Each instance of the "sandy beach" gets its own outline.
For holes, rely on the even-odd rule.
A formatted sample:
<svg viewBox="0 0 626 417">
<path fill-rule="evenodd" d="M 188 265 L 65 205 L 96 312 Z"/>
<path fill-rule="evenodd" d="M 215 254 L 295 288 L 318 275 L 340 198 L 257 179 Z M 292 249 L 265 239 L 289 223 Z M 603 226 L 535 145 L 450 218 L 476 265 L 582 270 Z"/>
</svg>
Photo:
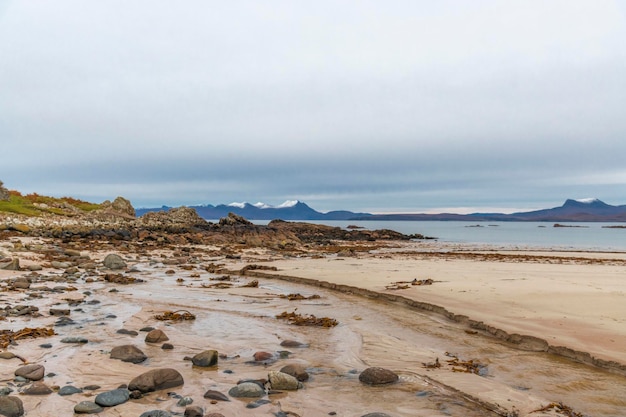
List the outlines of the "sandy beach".
<svg viewBox="0 0 626 417">
<path fill-rule="evenodd" d="M 626 254 L 497 251 L 486 248 L 451 248 L 437 242 L 341 243 L 344 251 L 331 253 L 311 248 L 286 254 L 266 247 L 246 248 L 193 245 L 174 245 L 138 251 L 110 244 L 88 247 L 54 240 L 11 236 L 0 242 L 0 251 L 19 258 L 21 271 L 0 271 L 6 315 L 2 330 L 46 327 L 54 329 L 54 336 L 11 341 L 6 345 L 7 358 L 0 359 L 1 385 L 20 397 L 27 416 L 72 415 L 77 404 L 123 386 L 124 390 L 135 377 L 149 370 L 173 368 L 184 378 L 184 385 L 152 392 L 94 413 L 103 416 L 132 416 L 159 409 L 172 415 L 275 416 L 381 416 L 616 416 L 625 415 L 626 358 L 625 293 L 621 280 L 626 271 Z M 282 370 L 285 365 L 299 365 L 309 376 L 294 390 L 272 389 L 260 398 L 236 398 L 228 393 L 243 380 L 267 380 L 270 372 Z M 47 374 L 41 381 L 51 393 L 31 395 L 27 389 L 37 382 L 15 378 L 14 371 L 25 364 L 42 364 Z M 282 311 L 337 320 L 336 327 L 295 326 L 277 318 Z M 115 347 L 129 344 L 139 347 L 149 359 L 136 365 L 109 357 Z M 379 367 L 397 374 L 398 382 L 371 386 L 358 379 L 370 367 Z M 194 365 L 189 359 L 209 349 L 219 352 L 219 365 L 205 368 Z M 147 326 L 165 331 L 172 349 L 145 340 Z M 157 321 L 156 316 L 167 311 L 188 311 L 196 317 L 188 321 Z M 70 265 L 52 264 L 50 253 L 77 253 L 83 260 Z M 110 253 L 120 254 L 127 266 L 116 272 L 104 266 L 104 258 Z M 220 401 L 205 397 L 207 390 L 218 391 L 230 401 Z M 62 397 L 59 390 L 69 385 L 82 392 Z M 60 317 L 51 309 L 61 309 L 71 322 L 59 325 Z M 25 305 L 34 307 L 27 313 L 10 313 Z M 81 344 L 62 342 L 69 337 L 85 339 Z M 284 341 L 298 341 L 300 347 L 284 347 Z M 42 271 L 26 272 L 31 265 L 42 265 Z M 112 281 L 111 276 L 136 279 Z M 178 402 L 189 397 L 193 406 Z"/>
</svg>

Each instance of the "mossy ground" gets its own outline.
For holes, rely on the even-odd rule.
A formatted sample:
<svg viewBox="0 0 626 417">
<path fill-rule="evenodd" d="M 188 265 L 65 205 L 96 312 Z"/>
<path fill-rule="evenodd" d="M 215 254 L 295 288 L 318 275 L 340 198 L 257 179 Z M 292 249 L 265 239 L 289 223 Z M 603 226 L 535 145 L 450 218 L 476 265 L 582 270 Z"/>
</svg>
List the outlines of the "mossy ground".
<svg viewBox="0 0 626 417">
<path fill-rule="evenodd" d="M 39 195 L 35 193 L 33 194 L 23 195 L 17 191 L 9 191 L 10 196 L 8 201 L 0 201 L 0 212 L 4 212 L 20 214 L 28 216 L 40 216 L 45 213 L 50 213 L 60 215 L 72 215 L 71 210 L 67 210 L 69 205 L 83 212 L 88 212 L 98 209 L 101 205 L 84 201 L 70 197 L 64 197 L 58 198 Z"/>
</svg>

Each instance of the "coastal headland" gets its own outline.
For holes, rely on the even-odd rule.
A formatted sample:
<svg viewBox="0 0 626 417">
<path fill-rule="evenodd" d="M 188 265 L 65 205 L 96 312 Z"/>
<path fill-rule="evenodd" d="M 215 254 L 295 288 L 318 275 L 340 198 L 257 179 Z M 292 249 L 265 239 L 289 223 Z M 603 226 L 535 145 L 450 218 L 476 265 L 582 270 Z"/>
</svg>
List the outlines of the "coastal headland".
<svg viewBox="0 0 626 417">
<path fill-rule="evenodd" d="M 177 208 L 136 217 L 130 202 L 120 199 L 86 210 L 48 200 L 38 214 L 0 213 L 0 283 L 3 308 L 0 312 L 0 367 L 5 378 L 0 382 L 0 414 L 36 416 L 82 414 L 138 416 L 380 416 L 617 416 L 626 414 L 626 336 L 623 277 L 626 270 L 626 254 L 504 250 L 485 247 L 454 246 L 386 230 L 353 230 L 296 222 L 272 221 L 266 226 L 257 226 L 234 214 L 210 224 L 189 208 Z"/>
</svg>

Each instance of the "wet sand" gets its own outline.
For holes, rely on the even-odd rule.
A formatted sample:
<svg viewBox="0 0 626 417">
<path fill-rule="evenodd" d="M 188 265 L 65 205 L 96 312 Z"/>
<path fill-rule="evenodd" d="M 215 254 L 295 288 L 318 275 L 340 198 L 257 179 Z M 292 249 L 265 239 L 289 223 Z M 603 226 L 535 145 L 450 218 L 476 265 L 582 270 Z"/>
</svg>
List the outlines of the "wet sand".
<svg viewBox="0 0 626 417">
<path fill-rule="evenodd" d="M 507 331 L 541 338 L 556 346 L 564 346 L 624 364 L 624 290 L 619 281 L 626 270 L 623 254 L 572 254 L 542 253 L 485 260 L 478 249 L 459 255 L 439 252 L 440 247 L 410 243 L 364 253 L 341 256 L 312 253 L 292 258 L 264 249 L 241 251 L 241 258 L 218 256 L 212 248 L 190 247 L 183 262 L 163 264 L 174 255 L 166 251 L 123 255 L 135 272 L 127 273 L 146 282 L 127 285 L 104 282 L 102 276 L 107 270 L 81 271 L 70 276 L 62 270 L 46 267 L 27 290 L 8 290 L 10 279 L 29 274 L 24 271 L 1 271 L 3 303 L 36 305 L 42 315 L 10 317 L 1 323 L 2 329 L 47 326 L 55 328 L 55 337 L 21 340 L 6 349 L 46 368 L 45 384 L 52 386 L 99 384 L 100 389 L 66 397 L 20 395 L 28 416 L 71 415 L 74 404 L 116 387 L 151 368 L 173 367 L 183 374 L 185 386 L 149 394 L 142 398 L 103 410 L 102 416 L 133 416 L 155 408 L 182 414 L 184 410 L 168 392 L 194 398 L 194 404 L 226 416 L 281 415 L 317 416 L 330 415 L 357 417 L 373 412 L 384 412 L 391 416 L 556 416 L 555 411 L 535 411 L 554 402 L 562 402 L 586 416 L 626 416 L 625 376 L 541 351 L 525 350 L 480 331 L 474 331 L 467 323 L 408 305 L 401 300 L 405 298 L 432 304 Z M 311 376 L 302 389 L 267 396 L 269 403 L 254 409 L 245 408 L 251 400 L 234 399 L 213 404 L 202 396 L 210 388 L 225 393 L 241 379 L 263 377 L 289 363 L 303 364 Z M 293 326 L 275 317 L 284 310 L 337 319 L 340 325 L 330 328 Z M 372 387 L 359 383 L 358 374 L 371 365 L 396 371 L 401 381 L 388 386 Z M 143 331 L 136 336 L 116 333 L 120 329 L 138 330 L 147 325 L 164 329 L 175 349 L 169 351 L 144 341 Z M 131 364 L 108 358 L 112 347 L 132 343 L 141 348 L 149 358 L 145 363 Z M 202 369 L 183 359 L 207 349 L 217 349 L 222 355 L 218 367 Z M 0 359 L 3 385 L 22 390 L 13 380 L 13 372 L 21 363 L 20 359 Z M 185 322 L 160 322 L 154 315 L 179 308 L 192 312 L 197 319 Z M 51 306 L 71 309 L 72 326 L 54 326 L 58 318 L 47 314 Z M 480 363 L 481 374 L 456 372 L 452 358 Z M 338 291 L 317 286 L 321 281 L 368 290 L 359 296 L 358 291 Z M 392 290 L 386 287 L 429 277 L 433 284 Z M 275 266 L 278 271 L 254 270 L 242 275 L 236 272 L 248 264 Z M 18 250 L 22 266 L 41 261 L 36 254 Z M 59 342 L 65 336 L 82 336 L 89 340 L 87 344 L 71 345 Z M 230 288 L 207 288 L 225 274 L 230 275 Z M 252 363 L 256 351 L 272 352 L 273 361 Z M 279 344 L 286 339 L 307 343 L 307 348 L 284 348 Z M 293 302 L 282 297 L 294 293 L 321 297 Z M 76 289 L 40 292 L 37 287 L 57 285 Z M 98 264 L 108 252 L 89 252 L 89 257 Z M 401 298 L 400 302 L 372 296 L 373 292 Z M 315 285 L 304 285 L 291 277 L 312 278 Z M 439 369 L 425 366 L 437 359 L 442 365 Z M 206 271 L 216 265 L 223 270 L 214 274 Z M 601 259 L 589 264 L 578 257 Z M 244 287 L 256 278 L 258 287 Z"/>
</svg>

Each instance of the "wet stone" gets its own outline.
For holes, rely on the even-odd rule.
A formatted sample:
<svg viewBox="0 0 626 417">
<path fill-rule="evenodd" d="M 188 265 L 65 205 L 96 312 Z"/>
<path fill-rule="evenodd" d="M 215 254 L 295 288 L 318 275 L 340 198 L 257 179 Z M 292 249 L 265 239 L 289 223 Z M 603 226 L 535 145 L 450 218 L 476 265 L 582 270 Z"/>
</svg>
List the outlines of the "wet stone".
<svg viewBox="0 0 626 417">
<path fill-rule="evenodd" d="M 83 401 L 79 403 L 74 407 L 74 412 L 77 414 L 94 414 L 99 413 L 103 411 L 103 408 L 94 402 L 88 401 Z"/>
<path fill-rule="evenodd" d="M 57 393 L 61 396 L 66 396 L 84 392 L 83 391 L 83 390 L 79 388 L 70 385 L 66 385 L 68 386 L 61 387 Z"/>
<path fill-rule="evenodd" d="M 251 402 L 246 405 L 246 408 L 251 409 L 257 408 L 263 405 L 271 403 L 271 401 L 264 399 L 260 399 Z"/>
<path fill-rule="evenodd" d="M 203 417 L 204 415 L 204 411 L 202 407 L 198 406 L 191 406 L 186 408 L 184 413 L 184 417 Z"/>
<path fill-rule="evenodd" d="M 205 392 L 204 397 L 204 398 L 219 401 L 230 401 L 228 397 L 224 394 L 218 391 L 214 390 L 209 390 Z"/>
<path fill-rule="evenodd" d="M 130 392 L 126 389 L 116 389 L 110 391 L 104 392 L 97 395 L 95 399 L 95 403 L 103 407 L 112 407 L 124 403 L 129 400 Z"/>
<path fill-rule="evenodd" d="M 30 365 L 25 365 L 19 368 L 15 372 L 15 376 L 20 376 L 33 381 L 38 381 L 43 379 L 45 373 L 45 369 L 43 365 L 35 364 L 28 364 Z"/>
<path fill-rule="evenodd" d="M 211 367 L 217 365 L 218 361 L 218 352 L 215 350 L 206 350 L 194 356 L 192 360 L 193 365 L 201 367 Z"/>
<path fill-rule="evenodd" d="M 120 329 L 116 331 L 118 332 L 116 333 L 120 334 L 124 334 L 133 336 L 137 336 L 139 334 L 137 331 L 125 329 Z"/>
<path fill-rule="evenodd" d="M 249 398 L 262 397 L 266 395 L 265 391 L 259 384 L 252 382 L 244 382 L 233 387 L 229 390 L 228 394 L 233 397 L 240 397 Z"/>
<path fill-rule="evenodd" d="M 33 383 L 22 390 L 22 394 L 27 395 L 47 395 L 52 393 L 53 392 L 51 388 L 46 385 L 45 383 L 39 381 Z"/>
<path fill-rule="evenodd" d="M 147 411 L 141 414 L 140 417 L 173 417 L 173 416 L 170 412 L 163 410 L 150 410 L 152 411 Z"/>
<path fill-rule="evenodd" d="M 83 344 L 88 343 L 88 339 L 81 337 L 75 336 L 77 337 L 66 337 L 61 340 L 62 343 L 75 344 Z"/>
<path fill-rule="evenodd" d="M 0 415 L 7 417 L 20 417 L 24 415 L 24 410 L 22 400 L 15 396 L 10 396 L 8 395 L 0 397 Z"/>
<path fill-rule="evenodd" d="M 184 407 L 193 403 L 193 399 L 191 397 L 187 396 L 184 396 L 186 397 L 182 397 L 177 403 L 177 406 Z"/>
<path fill-rule="evenodd" d="M 399 376 L 392 371 L 383 368 L 377 367 L 371 367 L 364 370 L 359 376 L 359 381 L 365 384 L 372 385 L 381 385 L 390 384 L 399 381 Z"/>
</svg>

